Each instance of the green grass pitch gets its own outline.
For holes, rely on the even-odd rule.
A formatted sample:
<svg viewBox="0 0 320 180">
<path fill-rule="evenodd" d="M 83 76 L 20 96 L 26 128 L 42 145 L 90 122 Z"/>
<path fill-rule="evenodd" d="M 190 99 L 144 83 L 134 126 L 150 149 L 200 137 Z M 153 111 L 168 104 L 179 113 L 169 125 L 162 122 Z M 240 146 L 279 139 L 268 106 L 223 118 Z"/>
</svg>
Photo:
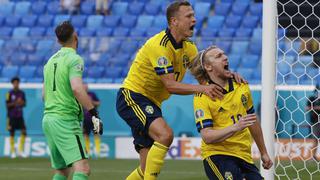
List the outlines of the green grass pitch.
<svg viewBox="0 0 320 180">
<path fill-rule="evenodd" d="M 50 167 L 49 159 L 41 158 L 29 158 L 23 159 L 19 158 L 15 159 L 4 158 L 0 158 L 0 180 L 34 180 L 51 179 L 53 171 Z M 138 164 L 138 160 L 122 160 L 100 159 L 90 159 L 91 173 L 90 180 L 124 180 L 125 178 Z M 202 161 L 184 160 L 166 160 L 165 165 L 158 179 L 161 180 L 203 180 L 207 179 L 203 171 Z M 289 178 L 284 176 L 274 179 L 300 179 L 304 180 L 315 179 L 313 180 L 320 179 L 319 162 L 311 161 L 307 161 L 304 163 L 300 161 L 293 162 L 294 166 L 289 166 L 289 162 L 282 163 L 284 167 L 277 166 L 277 172 L 281 174 L 288 174 Z M 309 169 L 310 173 L 304 168 L 305 166 Z M 298 173 L 294 170 L 297 169 Z"/>
</svg>

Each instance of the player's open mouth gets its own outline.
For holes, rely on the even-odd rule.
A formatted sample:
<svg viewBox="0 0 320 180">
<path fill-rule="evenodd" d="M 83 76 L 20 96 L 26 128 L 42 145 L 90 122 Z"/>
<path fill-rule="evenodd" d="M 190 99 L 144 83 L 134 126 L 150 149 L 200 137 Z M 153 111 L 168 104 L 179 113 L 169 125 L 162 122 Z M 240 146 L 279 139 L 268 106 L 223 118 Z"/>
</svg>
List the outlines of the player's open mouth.
<svg viewBox="0 0 320 180">
<path fill-rule="evenodd" d="M 195 26 L 196 25 L 194 25 L 190 27 L 190 30 L 193 31 Z"/>
<path fill-rule="evenodd" d="M 226 65 L 224 67 L 225 70 L 229 71 L 229 67 L 230 66 Z"/>
</svg>

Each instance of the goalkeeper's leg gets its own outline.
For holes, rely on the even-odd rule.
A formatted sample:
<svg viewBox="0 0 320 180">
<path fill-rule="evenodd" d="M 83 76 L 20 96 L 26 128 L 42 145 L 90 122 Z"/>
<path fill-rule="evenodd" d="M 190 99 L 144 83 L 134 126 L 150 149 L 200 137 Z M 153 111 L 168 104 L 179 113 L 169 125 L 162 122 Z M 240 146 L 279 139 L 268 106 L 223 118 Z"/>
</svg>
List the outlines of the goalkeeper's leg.
<svg viewBox="0 0 320 180">
<path fill-rule="evenodd" d="M 154 138 L 154 142 L 149 151 L 147 157 L 146 162 L 146 166 L 144 175 L 145 179 L 152 180 L 156 179 L 159 174 L 164 163 L 164 159 L 168 150 L 168 149 L 171 144 L 173 140 L 173 133 L 171 128 L 170 128 L 162 117 L 159 117 L 152 122 L 149 128 L 149 135 L 153 140 Z"/>
<path fill-rule="evenodd" d="M 73 167 L 74 171 L 73 178 L 71 179 L 76 180 L 88 180 L 88 177 L 90 173 L 90 169 L 89 164 L 87 159 L 81 159 L 81 160 L 74 162 Z"/>
</svg>

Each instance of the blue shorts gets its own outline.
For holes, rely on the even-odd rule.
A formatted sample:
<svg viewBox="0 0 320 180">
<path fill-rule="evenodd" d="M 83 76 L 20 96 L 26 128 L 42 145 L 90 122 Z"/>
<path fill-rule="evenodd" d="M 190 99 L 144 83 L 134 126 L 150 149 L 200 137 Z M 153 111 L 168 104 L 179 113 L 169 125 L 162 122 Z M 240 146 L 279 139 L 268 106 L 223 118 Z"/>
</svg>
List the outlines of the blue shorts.
<svg viewBox="0 0 320 180">
<path fill-rule="evenodd" d="M 148 148 L 152 146 L 154 141 L 148 134 L 148 130 L 151 123 L 157 118 L 162 116 L 162 112 L 160 108 L 150 100 L 146 97 L 141 94 L 132 91 L 124 88 L 120 88 L 118 92 L 117 97 L 116 105 L 117 111 L 121 118 L 126 121 L 126 122 L 131 128 L 132 134 L 134 139 L 134 143 L 136 151 L 139 152 L 143 148 Z"/>
<path fill-rule="evenodd" d="M 262 180 L 264 179 L 261 175 L 258 168 L 253 164 L 251 164 L 239 158 L 231 156 L 223 155 L 213 155 L 203 160 L 204 167 L 207 177 L 211 180 L 218 180 L 222 179 L 229 180 L 243 180 L 244 178 L 247 180 Z"/>
</svg>

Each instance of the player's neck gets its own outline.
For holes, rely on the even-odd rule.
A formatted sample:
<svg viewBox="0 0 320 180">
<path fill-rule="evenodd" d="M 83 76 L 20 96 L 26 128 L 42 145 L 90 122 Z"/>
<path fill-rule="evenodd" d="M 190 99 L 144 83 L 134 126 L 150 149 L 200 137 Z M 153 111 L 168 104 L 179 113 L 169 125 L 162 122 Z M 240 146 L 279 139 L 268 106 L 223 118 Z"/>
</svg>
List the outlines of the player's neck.
<svg viewBox="0 0 320 180">
<path fill-rule="evenodd" d="M 175 40 L 177 44 L 181 43 L 184 39 L 183 35 L 182 37 L 180 33 L 173 28 L 169 28 L 169 30 L 171 34 Z"/>
<path fill-rule="evenodd" d="M 208 74 L 211 80 L 215 83 L 221 86 L 221 87 L 225 87 L 228 82 L 228 79 L 219 77 L 215 75 L 211 74 Z"/>
</svg>

